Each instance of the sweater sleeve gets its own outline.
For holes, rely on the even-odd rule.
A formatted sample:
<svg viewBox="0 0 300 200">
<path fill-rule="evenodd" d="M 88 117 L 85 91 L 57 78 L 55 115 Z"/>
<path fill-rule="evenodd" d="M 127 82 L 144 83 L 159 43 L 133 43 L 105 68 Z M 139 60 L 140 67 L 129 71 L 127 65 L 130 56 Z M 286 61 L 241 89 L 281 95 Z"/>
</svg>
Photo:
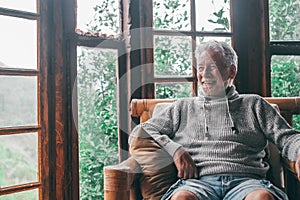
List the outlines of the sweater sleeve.
<svg viewBox="0 0 300 200">
<path fill-rule="evenodd" d="M 274 143 L 278 147 L 282 154 L 282 156 L 289 158 L 292 161 L 296 161 L 300 152 L 300 132 L 292 128 L 287 122 L 274 107 L 261 97 L 258 97 L 255 106 L 255 110 L 260 127 L 267 139 Z"/>
<path fill-rule="evenodd" d="M 154 140 L 172 156 L 173 156 L 175 152 L 182 145 L 175 143 L 172 139 L 175 133 L 179 126 L 180 122 L 180 111 L 181 113 L 180 107 L 176 101 L 170 105 L 163 104 L 155 107 L 152 117 L 146 122 L 142 123 L 135 127 L 130 135 L 129 140 L 129 145 L 133 138 L 140 127 L 142 127 Z"/>
</svg>

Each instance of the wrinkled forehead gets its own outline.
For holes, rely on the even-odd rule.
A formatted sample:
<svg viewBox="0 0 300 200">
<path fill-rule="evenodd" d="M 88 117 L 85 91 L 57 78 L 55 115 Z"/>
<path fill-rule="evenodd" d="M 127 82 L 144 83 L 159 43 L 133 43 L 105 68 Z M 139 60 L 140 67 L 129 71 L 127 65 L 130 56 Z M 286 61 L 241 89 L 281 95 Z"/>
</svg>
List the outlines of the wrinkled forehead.
<svg viewBox="0 0 300 200">
<path fill-rule="evenodd" d="M 211 50 L 207 50 L 200 53 L 200 54 L 198 58 L 198 65 L 210 64 L 214 64 L 221 67 L 222 66 L 226 65 L 225 64 L 223 56 L 219 53 Z"/>
</svg>

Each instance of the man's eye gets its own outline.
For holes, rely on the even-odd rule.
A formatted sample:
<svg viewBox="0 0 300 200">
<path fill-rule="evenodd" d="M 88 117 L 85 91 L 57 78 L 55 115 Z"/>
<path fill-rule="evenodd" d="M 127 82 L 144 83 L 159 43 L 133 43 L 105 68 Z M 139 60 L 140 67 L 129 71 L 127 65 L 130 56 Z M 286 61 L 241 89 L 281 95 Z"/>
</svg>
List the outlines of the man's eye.
<svg viewBox="0 0 300 200">
<path fill-rule="evenodd" d="M 200 72 L 204 71 L 204 67 L 203 66 L 199 66 L 201 67 L 198 67 L 198 71 Z"/>
<path fill-rule="evenodd" d="M 217 69 L 217 66 L 216 65 L 212 65 L 211 64 L 210 69 L 213 70 Z"/>
<path fill-rule="evenodd" d="M 216 65 L 208 65 L 207 67 L 206 65 L 206 70 L 212 71 L 213 70 L 218 69 Z M 203 66 L 199 66 L 198 69 L 199 72 L 203 72 L 205 69 L 205 67 Z"/>
</svg>

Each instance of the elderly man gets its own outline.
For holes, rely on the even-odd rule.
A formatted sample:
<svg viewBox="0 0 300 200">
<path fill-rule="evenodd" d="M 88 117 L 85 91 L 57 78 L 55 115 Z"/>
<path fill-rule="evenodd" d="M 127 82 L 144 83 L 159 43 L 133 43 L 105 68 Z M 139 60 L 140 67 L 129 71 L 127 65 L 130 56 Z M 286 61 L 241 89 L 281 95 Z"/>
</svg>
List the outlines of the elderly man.
<svg viewBox="0 0 300 200">
<path fill-rule="evenodd" d="M 133 137 L 140 126 L 163 148 L 172 156 L 177 169 L 179 179 L 165 194 L 161 199 L 182 200 L 188 199 L 195 200 L 218 200 L 222 199 L 233 200 L 261 200 L 288 199 L 286 194 L 265 179 L 269 166 L 263 159 L 268 139 L 278 146 L 283 155 L 296 162 L 296 170 L 300 176 L 300 133 L 289 126 L 279 113 L 268 103 L 258 95 L 242 95 L 237 92 L 233 83 L 237 70 L 237 55 L 230 45 L 213 40 L 200 45 L 196 51 L 197 63 L 198 81 L 202 90 L 199 96 L 195 97 L 179 99 L 171 105 L 155 114 L 150 120 L 137 126 L 130 135 Z"/>
</svg>

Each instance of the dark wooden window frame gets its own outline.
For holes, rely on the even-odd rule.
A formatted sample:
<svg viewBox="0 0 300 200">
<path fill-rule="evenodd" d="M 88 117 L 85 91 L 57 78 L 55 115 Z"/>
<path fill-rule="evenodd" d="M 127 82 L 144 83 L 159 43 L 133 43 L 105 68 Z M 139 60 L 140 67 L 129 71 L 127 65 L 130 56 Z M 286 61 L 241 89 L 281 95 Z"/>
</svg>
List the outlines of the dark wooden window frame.
<svg viewBox="0 0 300 200">
<path fill-rule="evenodd" d="M 274 55 L 300 55 L 300 41 L 271 41 L 270 44 L 270 52 L 271 56 Z"/>
<path fill-rule="evenodd" d="M 127 85 L 128 83 L 126 60 L 126 50 L 124 41 L 122 38 L 116 39 L 111 39 L 89 36 L 79 35 L 75 34 L 75 39 L 77 46 L 90 47 L 102 49 L 114 49 L 118 51 L 118 57 L 117 82 L 118 86 L 117 103 L 118 114 L 119 112 L 118 120 L 119 124 L 118 125 L 119 150 L 119 161 L 126 159 L 129 155 L 125 152 L 128 148 L 128 143 L 122 143 L 122 141 L 127 141 L 128 139 L 129 124 L 128 122 L 130 117 L 128 112 L 129 108 L 129 98 Z M 73 67 L 78 65 L 73 65 L 72 70 L 74 74 L 78 69 Z M 72 82 L 75 81 L 75 76 L 72 80 Z"/>
<path fill-rule="evenodd" d="M 268 12 L 267 8 L 268 2 L 267 0 L 251 0 L 247 1 L 231 0 L 232 33 L 224 33 L 232 37 L 233 48 L 237 51 L 239 58 L 239 71 L 236 80 L 237 89 L 242 93 L 256 93 L 266 97 L 270 91 L 268 81 L 270 80 L 269 76 L 268 61 L 269 50 L 268 31 L 268 23 L 264 19 L 268 16 Z M 140 46 L 139 52 L 131 52 L 130 57 L 131 68 L 144 65 L 146 69 L 142 71 L 139 77 L 132 81 L 138 82 L 142 86 L 139 90 L 132 94 L 132 97 L 137 98 L 155 98 L 154 91 L 154 84 L 145 84 L 150 83 L 165 81 L 169 82 L 174 81 L 183 81 L 183 79 L 163 78 L 154 77 L 153 60 L 153 48 L 142 49 L 143 45 L 149 47 L 153 46 L 153 34 L 177 34 L 170 31 L 155 31 L 150 34 L 141 33 L 139 44 L 134 44 Z M 129 13 L 129 17 L 131 20 L 131 29 L 147 27 L 152 27 L 152 1 L 142 1 L 132 0 L 130 4 L 130 8 L 128 9 L 134 11 Z M 181 33 L 193 35 L 191 37 L 201 36 L 204 34 L 208 36 L 211 34 L 215 36 L 223 35 L 218 33 L 202 33 L 193 31 L 189 32 L 183 32 Z M 195 92 L 196 82 L 195 77 L 188 77 L 186 80 L 194 82 L 194 90 Z M 139 58 L 133 55 L 139 53 Z M 254 81 L 253 76 L 257 76 Z"/>
<path fill-rule="evenodd" d="M 82 46 L 100 48 L 108 48 L 118 50 L 118 62 L 119 68 L 117 69 L 118 77 L 122 77 L 122 81 L 128 82 L 123 76 L 127 71 L 125 44 L 122 38 L 116 39 L 111 39 L 85 35 L 78 35 L 75 30 L 76 28 L 76 0 L 64 1 L 55 0 L 51 3 L 48 11 L 49 23 L 48 25 L 49 29 L 48 41 L 51 46 L 48 59 L 50 67 L 50 76 L 52 85 L 50 94 L 51 98 L 51 119 L 49 125 L 55 136 L 51 138 L 52 143 L 49 152 L 54 161 L 49 168 L 51 179 L 48 186 L 51 192 L 48 199 L 70 199 L 74 200 L 79 199 L 79 159 L 78 134 L 75 123 L 77 116 L 77 102 L 76 95 L 71 92 L 78 92 L 73 88 L 77 74 L 77 46 Z M 127 96 L 128 89 L 126 84 L 118 82 L 119 94 L 118 108 L 119 114 L 119 144 L 120 160 L 124 159 L 128 156 L 123 149 L 128 149 L 127 144 L 120 142 L 128 139 L 128 122 L 129 120 L 128 105 L 129 100 Z M 123 5 L 121 0 L 120 0 L 121 10 Z M 121 12 L 121 20 L 123 18 Z M 98 44 L 106 44 L 104 46 Z"/>
</svg>

